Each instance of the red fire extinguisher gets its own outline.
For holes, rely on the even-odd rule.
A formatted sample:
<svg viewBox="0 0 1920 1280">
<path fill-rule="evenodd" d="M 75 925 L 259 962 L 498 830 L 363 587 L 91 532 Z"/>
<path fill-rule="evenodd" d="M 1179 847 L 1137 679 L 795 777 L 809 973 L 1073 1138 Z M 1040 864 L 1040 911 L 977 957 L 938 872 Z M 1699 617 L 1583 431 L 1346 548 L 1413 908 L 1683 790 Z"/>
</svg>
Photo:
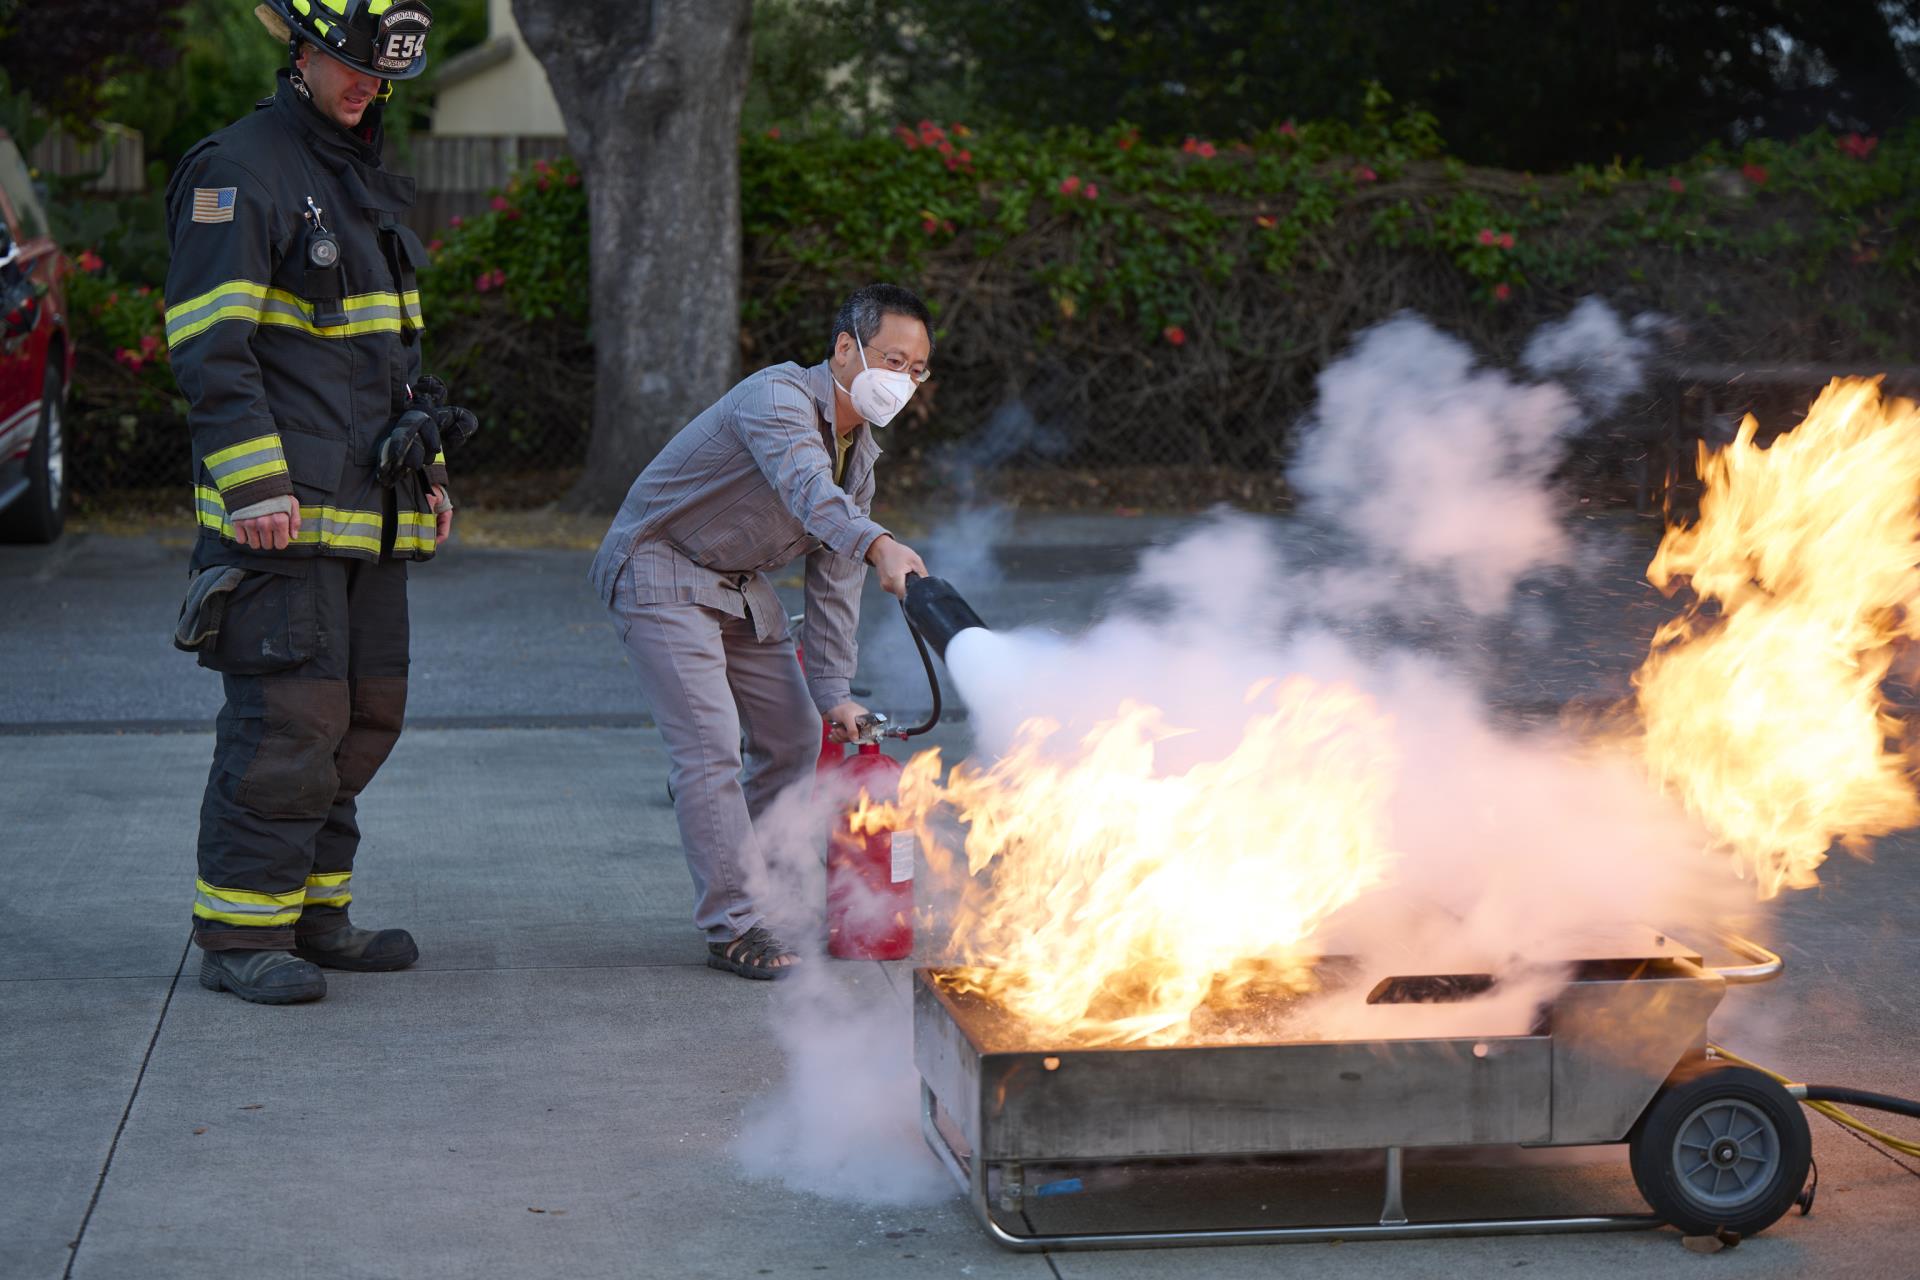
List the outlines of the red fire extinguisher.
<svg viewBox="0 0 1920 1280">
<path fill-rule="evenodd" d="M 902 611 L 926 670 L 932 698 L 932 712 L 922 725 L 904 729 L 890 727 L 887 716 L 876 713 L 861 718 L 856 753 L 849 756 L 824 725 L 816 787 L 843 798 L 831 821 L 827 866 L 828 953 L 836 958 L 889 960 L 910 956 L 914 940 L 914 878 L 918 852 L 918 839 L 912 831 L 882 830 L 856 835 L 849 821 L 864 794 L 877 804 L 896 800 L 902 766 L 880 749 L 882 738 L 906 740 L 929 731 L 939 722 L 942 707 L 941 690 L 926 643 L 903 605 Z"/>
<path fill-rule="evenodd" d="M 864 794 L 877 804 L 895 799 L 902 765 L 881 750 L 877 737 L 884 732 L 885 717 L 876 716 L 871 730 L 861 738 L 856 754 L 848 755 L 836 743 L 837 758 L 823 757 L 822 783 L 833 794 L 845 795 L 844 805 L 833 816 L 827 858 L 827 917 L 829 954 L 837 958 L 888 960 L 907 958 L 913 950 L 914 876 L 918 842 L 912 832 L 883 830 L 856 835 L 848 822 Z"/>
</svg>

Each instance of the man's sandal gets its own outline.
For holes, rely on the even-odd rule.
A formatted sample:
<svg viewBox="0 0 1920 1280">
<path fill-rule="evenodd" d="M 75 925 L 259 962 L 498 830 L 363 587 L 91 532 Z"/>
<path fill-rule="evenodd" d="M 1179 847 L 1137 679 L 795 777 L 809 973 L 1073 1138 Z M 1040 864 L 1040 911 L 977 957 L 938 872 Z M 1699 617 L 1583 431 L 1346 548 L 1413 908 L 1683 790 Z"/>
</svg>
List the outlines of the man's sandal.
<svg viewBox="0 0 1920 1280">
<path fill-rule="evenodd" d="M 765 927 L 756 926 L 730 942 L 709 944 L 708 966 L 752 979 L 771 980 L 788 976 L 799 967 L 798 954 L 782 943 Z M 794 956 L 792 962 L 782 965 L 771 962 L 786 956 Z"/>
</svg>

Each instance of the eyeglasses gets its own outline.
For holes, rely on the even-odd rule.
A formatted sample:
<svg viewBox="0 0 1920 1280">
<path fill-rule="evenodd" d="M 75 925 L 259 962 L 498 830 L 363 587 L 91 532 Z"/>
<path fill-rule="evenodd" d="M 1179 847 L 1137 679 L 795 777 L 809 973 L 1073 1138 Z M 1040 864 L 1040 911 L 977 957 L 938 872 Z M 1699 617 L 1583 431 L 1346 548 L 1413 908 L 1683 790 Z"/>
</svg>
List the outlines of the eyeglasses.
<svg viewBox="0 0 1920 1280">
<path fill-rule="evenodd" d="M 931 369 L 926 364 L 913 364 L 904 353 L 898 351 L 884 352 L 869 344 L 863 344 L 866 350 L 872 351 L 879 355 L 883 366 L 892 372 L 905 372 L 917 384 L 924 384 L 931 376 Z"/>
</svg>

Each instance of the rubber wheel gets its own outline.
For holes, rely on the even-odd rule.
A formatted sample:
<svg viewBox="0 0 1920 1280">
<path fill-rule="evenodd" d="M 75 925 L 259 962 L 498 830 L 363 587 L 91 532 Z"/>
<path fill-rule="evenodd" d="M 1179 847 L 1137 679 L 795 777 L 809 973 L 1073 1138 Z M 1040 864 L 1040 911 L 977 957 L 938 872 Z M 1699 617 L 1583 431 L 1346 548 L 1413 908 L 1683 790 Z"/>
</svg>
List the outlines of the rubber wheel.
<svg viewBox="0 0 1920 1280">
<path fill-rule="evenodd" d="M 1811 1160 L 1811 1138 L 1802 1107 L 1774 1080 L 1752 1069 L 1711 1065 L 1685 1077 L 1671 1079 L 1646 1110 L 1629 1137 L 1632 1174 L 1642 1195 L 1668 1223 L 1689 1235 L 1711 1234 L 1723 1229 L 1747 1237 L 1773 1224 L 1794 1204 L 1806 1180 Z"/>
<path fill-rule="evenodd" d="M 62 386 L 58 370 L 50 366 L 44 375 L 39 426 L 27 459 L 28 490 L 0 513 L 0 541 L 16 543 L 48 543 L 57 539 L 63 531 L 69 503 L 66 444 L 63 419 Z"/>
</svg>

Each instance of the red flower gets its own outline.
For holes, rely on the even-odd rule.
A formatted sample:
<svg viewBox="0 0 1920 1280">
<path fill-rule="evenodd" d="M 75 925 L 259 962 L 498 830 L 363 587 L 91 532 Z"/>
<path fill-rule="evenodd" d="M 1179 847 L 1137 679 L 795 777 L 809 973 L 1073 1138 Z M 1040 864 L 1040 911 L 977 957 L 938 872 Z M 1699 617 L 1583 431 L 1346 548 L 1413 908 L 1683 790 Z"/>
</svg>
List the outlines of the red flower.
<svg viewBox="0 0 1920 1280">
<path fill-rule="evenodd" d="M 97 272 L 104 267 L 104 260 L 89 249 L 81 252 L 75 262 L 83 272 L 92 273 Z"/>
<path fill-rule="evenodd" d="M 106 299 L 106 303 L 110 306 L 118 304 L 120 294 L 116 291 L 109 293 Z"/>
<path fill-rule="evenodd" d="M 1203 159 L 1208 159 L 1213 158 L 1216 154 L 1216 149 L 1212 143 L 1208 142 L 1203 142 L 1199 144 L 1196 153 Z"/>
<path fill-rule="evenodd" d="M 1503 249 L 1512 249 L 1515 245 L 1515 238 L 1514 233 L 1502 233 L 1499 239 L 1499 247 Z"/>
<path fill-rule="evenodd" d="M 1750 182 L 1757 186 L 1765 186 L 1769 179 L 1769 172 L 1765 167 L 1756 163 L 1748 163 L 1742 166 L 1741 174 Z"/>
<path fill-rule="evenodd" d="M 1262 229 L 1269 230 L 1274 229 L 1277 225 L 1277 220 L 1273 217 L 1269 215 L 1259 215 L 1255 217 L 1256 225 Z"/>
<path fill-rule="evenodd" d="M 941 223 L 941 229 L 945 234 L 950 235 L 954 234 L 955 230 L 955 224 L 949 219 L 943 219 Z"/>
<path fill-rule="evenodd" d="M 505 210 L 504 216 L 509 220 L 519 220 L 522 216 L 522 211 L 516 207 L 511 207 Z"/>
<path fill-rule="evenodd" d="M 1501 301 L 1505 301 L 1509 299 L 1511 295 L 1511 286 L 1507 283 L 1503 282 L 1495 285 L 1492 292 L 1495 299 Z"/>
<path fill-rule="evenodd" d="M 895 127 L 894 134 L 908 150 L 917 149 L 920 144 L 919 136 L 909 127 L 903 124 Z"/>
<path fill-rule="evenodd" d="M 781 131 L 778 125 L 767 128 L 765 132 L 765 136 L 770 139 L 777 140 L 781 137 Z"/>
<path fill-rule="evenodd" d="M 945 132 L 940 126 L 929 120 L 921 120 L 918 127 L 920 139 L 923 143 L 930 145 L 945 138 Z"/>
<path fill-rule="evenodd" d="M 157 352 L 160 346 L 160 338 L 153 334 L 144 334 L 140 340 L 140 349 L 143 357 L 150 358 Z"/>
<path fill-rule="evenodd" d="M 1183 345 L 1186 341 L 1186 335 L 1182 327 L 1175 325 L 1170 325 L 1163 329 L 1162 336 L 1168 343 L 1177 347 Z"/>
<path fill-rule="evenodd" d="M 569 187 L 577 187 L 581 181 L 581 177 L 579 173 L 575 172 L 568 172 L 565 177 L 565 185 Z"/>
<path fill-rule="evenodd" d="M 1843 152 L 1855 158 L 1864 160 L 1869 157 L 1878 145 L 1878 137 L 1864 136 L 1856 132 L 1845 135 L 1836 141 L 1836 146 Z"/>
<path fill-rule="evenodd" d="M 973 131 L 962 123 L 955 122 L 950 125 L 950 130 L 953 136 L 963 138 L 971 136 Z"/>
<path fill-rule="evenodd" d="M 1081 180 L 1077 175 L 1070 175 L 1061 181 L 1058 189 L 1061 195 L 1073 196 L 1080 190 Z"/>
<path fill-rule="evenodd" d="M 1292 119 L 1288 119 L 1279 126 L 1278 131 L 1281 135 L 1291 138 L 1297 138 L 1298 134 L 1298 130 L 1295 123 Z"/>
<path fill-rule="evenodd" d="M 506 285 L 508 277 L 506 272 L 502 269 L 496 268 L 492 273 L 492 279 L 495 288 L 502 288 Z"/>
<path fill-rule="evenodd" d="M 151 296 L 152 290 L 150 286 L 142 285 L 136 289 L 136 296 L 143 298 Z"/>
<path fill-rule="evenodd" d="M 444 246 L 444 242 L 436 238 L 428 243 L 427 249 L 430 254 L 436 254 L 440 252 Z"/>
<path fill-rule="evenodd" d="M 1083 197 L 1088 200 L 1096 200 L 1098 197 L 1098 186 L 1092 183 L 1088 183 L 1084 188 L 1082 192 Z"/>
<path fill-rule="evenodd" d="M 950 140 L 942 140 L 938 145 L 938 152 L 943 155 L 953 155 L 955 148 Z"/>
<path fill-rule="evenodd" d="M 1188 153 L 1193 153 L 1198 150 L 1199 144 L 1196 138 L 1189 136 L 1184 141 L 1182 147 L 1183 152 Z"/>
<path fill-rule="evenodd" d="M 1117 139 L 1116 145 L 1123 151 L 1129 150 L 1137 143 L 1139 135 L 1136 131 L 1131 131 Z"/>
<path fill-rule="evenodd" d="M 450 216 L 448 225 L 453 228 L 459 228 L 464 225 L 464 221 L 462 217 L 458 215 Z"/>
<path fill-rule="evenodd" d="M 474 279 L 473 285 L 474 291 L 483 293 L 489 291 L 493 288 L 491 272 L 483 272 Z"/>
<path fill-rule="evenodd" d="M 539 159 L 534 162 L 533 167 L 537 174 L 546 175 L 552 172 L 552 166 L 546 159 Z"/>
<path fill-rule="evenodd" d="M 930 215 L 923 218 L 922 222 L 923 230 L 926 234 L 931 235 L 938 231 L 939 224 L 937 220 Z"/>
<path fill-rule="evenodd" d="M 1353 172 L 1352 176 L 1357 183 L 1371 183 L 1378 179 L 1377 173 L 1371 168 L 1365 165 L 1359 165 Z"/>
<path fill-rule="evenodd" d="M 960 162 L 956 156 L 949 155 L 945 157 L 944 162 L 945 166 L 949 172 L 957 172 L 961 167 Z"/>
<path fill-rule="evenodd" d="M 972 162 L 972 156 L 969 149 L 961 149 L 957 155 L 957 159 L 960 165 L 965 166 L 970 166 Z"/>
<path fill-rule="evenodd" d="M 1670 177 L 1668 184 L 1670 191 L 1677 193 L 1683 193 L 1686 189 L 1686 185 L 1684 181 L 1677 177 Z"/>
<path fill-rule="evenodd" d="M 1490 228 L 1482 228 L 1478 234 L 1478 240 L 1481 245 L 1486 245 L 1490 246 L 1496 244 L 1498 238 L 1495 232 Z"/>
<path fill-rule="evenodd" d="M 548 190 L 550 186 L 550 178 L 543 176 L 538 179 L 537 184 L 539 190 L 544 191 Z"/>
<path fill-rule="evenodd" d="M 115 355 L 116 361 L 134 372 L 138 372 L 145 363 L 144 357 L 130 348 L 120 348 Z"/>
</svg>

